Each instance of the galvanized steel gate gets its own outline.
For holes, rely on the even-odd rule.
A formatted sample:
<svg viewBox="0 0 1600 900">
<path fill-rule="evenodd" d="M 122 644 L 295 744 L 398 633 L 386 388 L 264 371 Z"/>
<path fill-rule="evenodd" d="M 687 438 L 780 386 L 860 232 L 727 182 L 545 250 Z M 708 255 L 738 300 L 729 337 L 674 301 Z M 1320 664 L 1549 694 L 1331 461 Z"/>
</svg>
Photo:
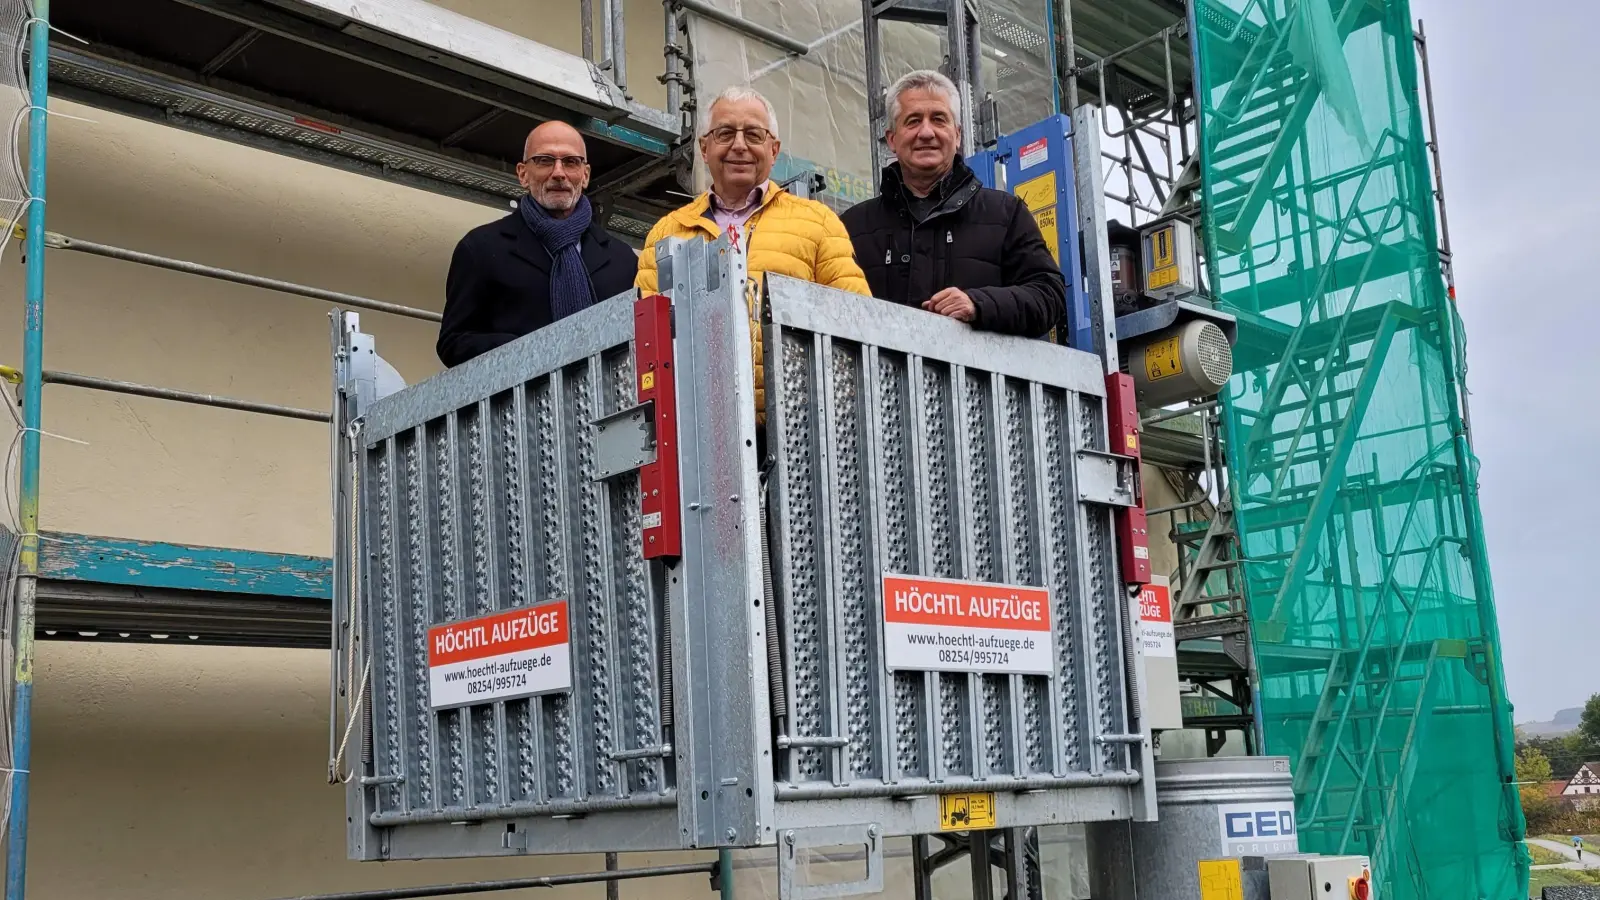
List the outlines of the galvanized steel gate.
<svg viewBox="0 0 1600 900">
<path fill-rule="evenodd" d="M 980 334 L 954 321 L 780 277 L 755 288 L 725 241 L 663 245 L 665 297 L 616 298 L 414 386 L 380 398 L 372 343 L 346 315 L 337 331 L 335 701 L 335 737 L 347 734 L 350 855 L 378 859 L 779 845 L 788 864 L 804 845 L 862 844 L 877 853 L 883 837 L 1154 816 L 1149 733 L 1137 720 L 1137 650 L 1128 644 L 1112 514 L 1135 503 L 1133 460 L 1107 452 L 1106 386 L 1097 357 L 1047 343 Z M 761 298 L 767 421 L 758 429 L 746 297 Z"/>
</svg>

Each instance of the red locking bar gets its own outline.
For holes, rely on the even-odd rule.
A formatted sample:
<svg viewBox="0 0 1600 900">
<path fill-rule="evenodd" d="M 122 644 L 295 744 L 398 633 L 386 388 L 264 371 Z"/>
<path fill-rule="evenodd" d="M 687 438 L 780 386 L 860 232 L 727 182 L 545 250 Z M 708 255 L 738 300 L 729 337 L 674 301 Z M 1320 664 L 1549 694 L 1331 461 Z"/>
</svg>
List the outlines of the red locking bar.
<svg viewBox="0 0 1600 900">
<path fill-rule="evenodd" d="M 639 403 L 654 401 L 654 419 L 656 442 L 656 460 L 640 469 L 643 556 L 647 559 L 680 556 L 682 540 L 680 490 L 677 450 L 677 424 L 675 400 L 675 379 L 673 369 L 673 335 L 670 298 L 657 294 L 640 298 L 635 304 L 635 351 Z"/>
<path fill-rule="evenodd" d="M 1132 457 L 1134 461 L 1134 507 L 1117 507 L 1115 517 L 1124 584 L 1148 584 L 1151 576 L 1148 533 L 1139 463 L 1141 456 L 1139 434 L 1139 420 L 1133 380 L 1129 374 L 1115 373 L 1107 376 L 1108 421 L 1111 440 L 1110 452 Z"/>
</svg>

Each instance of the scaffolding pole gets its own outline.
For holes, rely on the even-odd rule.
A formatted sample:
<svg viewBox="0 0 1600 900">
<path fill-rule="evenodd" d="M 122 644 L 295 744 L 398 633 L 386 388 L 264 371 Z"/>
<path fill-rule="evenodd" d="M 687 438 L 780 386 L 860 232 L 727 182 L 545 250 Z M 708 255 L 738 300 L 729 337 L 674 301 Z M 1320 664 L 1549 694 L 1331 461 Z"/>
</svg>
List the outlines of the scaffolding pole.
<svg viewBox="0 0 1600 900">
<path fill-rule="evenodd" d="M 459 883 L 406 888 L 396 888 L 302 896 L 291 900 L 404 900 L 539 888 L 549 888 L 605 882 L 610 886 L 621 880 L 706 874 L 717 876 L 720 863 L 692 863 L 625 869 L 609 868 L 605 871 L 528 877 L 513 879 Z M 731 887 L 724 887 L 723 900 L 732 900 Z"/>
<path fill-rule="evenodd" d="M 36 232 L 43 235 L 43 246 L 50 249 L 68 250 L 245 285 L 326 301 L 337 305 L 386 313 L 432 322 L 443 321 L 440 313 L 275 279 L 108 245 L 43 231 L 42 224 L 35 229 L 31 217 L 27 237 L 30 262 L 34 253 L 33 236 Z"/>
<path fill-rule="evenodd" d="M 26 244 L 23 379 L 23 425 L 19 499 L 21 540 L 16 606 L 12 781 L 6 876 L 6 900 L 23 900 L 26 873 L 31 753 L 31 711 L 38 574 L 39 490 L 43 345 L 45 196 L 46 185 L 49 41 L 49 0 L 32 0 L 32 14 L 26 33 L 30 41 L 29 82 L 30 87 L 28 221 Z"/>
<path fill-rule="evenodd" d="M 225 397 L 217 395 L 194 392 L 67 372 L 46 370 L 42 372 L 42 383 L 70 386 L 106 392 L 145 397 L 322 423 L 331 422 L 330 414 L 316 410 Z M 0 377 L 5 375 L 8 367 L 0 366 Z"/>
</svg>

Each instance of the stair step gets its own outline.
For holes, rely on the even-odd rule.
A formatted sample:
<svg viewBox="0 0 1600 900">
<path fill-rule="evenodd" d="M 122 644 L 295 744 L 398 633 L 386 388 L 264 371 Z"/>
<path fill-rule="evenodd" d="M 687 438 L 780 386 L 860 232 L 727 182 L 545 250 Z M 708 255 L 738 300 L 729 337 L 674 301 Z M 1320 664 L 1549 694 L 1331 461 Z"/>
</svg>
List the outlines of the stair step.
<svg viewBox="0 0 1600 900">
<path fill-rule="evenodd" d="M 1180 609 L 1222 603 L 1242 602 L 1245 598 L 1244 594 L 1240 592 L 1218 595 L 1208 595 L 1178 604 Z"/>
</svg>

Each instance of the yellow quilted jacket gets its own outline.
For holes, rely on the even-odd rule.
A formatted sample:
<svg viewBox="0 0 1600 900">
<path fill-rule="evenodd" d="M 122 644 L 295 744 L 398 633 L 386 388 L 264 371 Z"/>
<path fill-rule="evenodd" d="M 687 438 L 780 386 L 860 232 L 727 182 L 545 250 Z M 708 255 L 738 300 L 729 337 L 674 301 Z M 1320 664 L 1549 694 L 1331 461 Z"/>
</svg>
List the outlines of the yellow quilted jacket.
<svg viewBox="0 0 1600 900">
<path fill-rule="evenodd" d="M 747 225 L 747 267 L 751 289 L 747 292 L 755 383 L 755 399 L 758 424 L 765 421 L 765 403 L 762 329 L 760 321 L 761 279 L 769 271 L 870 297 L 870 288 L 856 260 L 850 238 L 839 217 L 823 203 L 794 196 L 769 180 L 761 204 Z M 704 194 L 659 220 L 649 233 L 641 254 L 635 284 L 645 295 L 659 291 L 655 247 L 661 239 L 701 237 L 715 241 L 720 235 L 714 222 L 708 217 L 709 194 Z"/>
</svg>

